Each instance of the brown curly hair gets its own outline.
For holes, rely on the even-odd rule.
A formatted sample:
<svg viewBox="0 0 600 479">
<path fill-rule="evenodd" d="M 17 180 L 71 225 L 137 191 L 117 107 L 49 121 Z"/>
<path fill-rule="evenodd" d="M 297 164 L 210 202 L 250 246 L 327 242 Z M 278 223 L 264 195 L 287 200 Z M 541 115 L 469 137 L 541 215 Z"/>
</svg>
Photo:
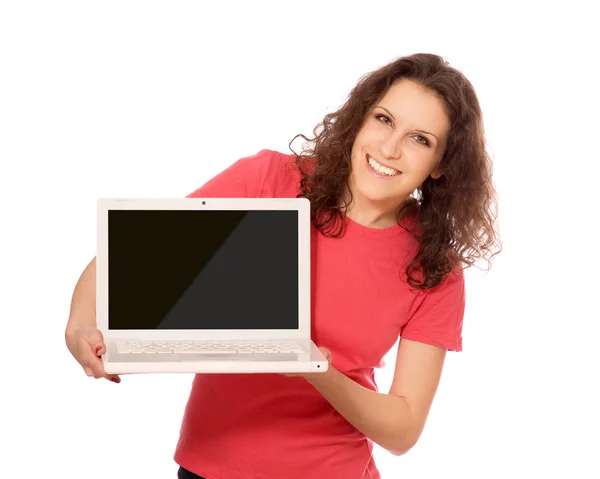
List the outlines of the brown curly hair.
<svg viewBox="0 0 600 479">
<path fill-rule="evenodd" d="M 424 290 L 437 286 L 457 265 L 472 266 L 480 259 L 486 259 L 489 269 L 493 257 L 502 250 L 495 226 L 497 215 L 496 194 L 492 179 L 492 161 L 486 150 L 482 113 L 474 88 L 463 74 L 438 55 L 423 53 L 402 57 L 361 78 L 340 109 L 325 116 L 323 121 L 316 126 L 310 139 L 300 133 L 290 143 L 290 148 L 295 155 L 295 162 L 302 175 L 299 196 L 310 200 L 312 222 L 324 234 L 335 237 L 342 235 L 345 223 L 344 212 L 348 206 L 345 195 L 351 170 L 351 152 L 354 141 L 369 112 L 397 80 L 404 79 L 415 81 L 436 94 L 443 100 L 450 123 L 450 130 L 446 149 L 438 167 L 444 174 L 438 179 L 428 177 L 412 196 L 404 207 L 417 218 L 416 227 L 410 231 L 419 244 L 419 249 L 406 268 L 406 274 L 411 287 Z M 291 144 L 299 137 L 306 140 L 301 153 L 295 153 Z"/>
</svg>

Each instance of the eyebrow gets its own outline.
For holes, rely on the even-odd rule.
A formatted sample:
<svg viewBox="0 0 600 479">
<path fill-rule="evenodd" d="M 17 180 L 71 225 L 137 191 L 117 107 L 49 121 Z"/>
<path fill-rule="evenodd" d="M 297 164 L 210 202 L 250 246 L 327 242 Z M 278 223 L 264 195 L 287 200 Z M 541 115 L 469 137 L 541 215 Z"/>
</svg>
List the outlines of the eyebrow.
<svg viewBox="0 0 600 479">
<path fill-rule="evenodd" d="M 382 106 L 378 105 L 376 107 L 380 108 L 386 111 L 391 118 L 395 120 L 395 118 L 394 116 L 389 110 Z M 433 136 L 434 137 L 439 141 L 438 137 L 434 134 L 433 133 L 418 129 L 416 131 Z"/>
</svg>

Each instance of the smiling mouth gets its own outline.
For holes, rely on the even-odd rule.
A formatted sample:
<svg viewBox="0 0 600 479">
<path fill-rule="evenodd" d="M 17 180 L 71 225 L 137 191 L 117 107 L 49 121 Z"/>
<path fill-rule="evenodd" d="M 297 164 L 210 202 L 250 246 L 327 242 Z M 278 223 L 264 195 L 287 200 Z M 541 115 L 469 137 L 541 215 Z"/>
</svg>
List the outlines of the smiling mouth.
<svg viewBox="0 0 600 479">
<path fill-rule="evenodd" d="M 381 178 L 392 178 L 401 174 L 400 171 L 383 165 L 378 162 L 374 159 L 368 155 L 366 155 L 367 164 L 370 171 L 375 176 Z"/>
</svg>

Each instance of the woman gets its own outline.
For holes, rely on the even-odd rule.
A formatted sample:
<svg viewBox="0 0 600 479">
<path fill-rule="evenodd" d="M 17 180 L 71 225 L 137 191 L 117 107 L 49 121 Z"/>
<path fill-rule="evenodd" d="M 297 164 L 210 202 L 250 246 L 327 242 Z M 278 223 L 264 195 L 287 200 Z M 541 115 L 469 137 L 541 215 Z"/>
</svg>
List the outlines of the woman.
<svg viewBox="0 0 600 479">
<path fill-rule="evenodd" d="M 178 478 L 233 479 L 266 478 L 380 478 L 372 457 L 373 441 L 398 456 L 413 448 L 423 429 L 440 379 L 447 350 L 462 351 L 462 324 L 465 301 L 463 269 L 481 258 L 490 260 L 500 250 L 494 226 L 495 200 L 490 159 L 486 153 L 482 117 L 476 94 L 466 78 L 437 55 L 419 54 L 399 59 L 361 79 L 339 111 L 326 116 L 300 154 L 286 155 L 268 150 L 240 160 L 188 196 L 193 197 L 307 197 L 311 202 L 313 227 L 312 246 L 312 339 L 325 350 L 332 363 L 327 373 L 299 375 L 196 375 L 186 409 L 174 460 L 181 466 Z M 95 265 L 93 261 L 83 273 L 75 289 L 66 335 L 67 345 L 88 375 L 120 382 L 119 378 L 105 375 L 99 358 L 105 348 L 94 318 Z M 387 393 L 377 391 L 373 369 L 382 365 L 382 359 L 401 335 L 392 386 Z"/>
</svg>

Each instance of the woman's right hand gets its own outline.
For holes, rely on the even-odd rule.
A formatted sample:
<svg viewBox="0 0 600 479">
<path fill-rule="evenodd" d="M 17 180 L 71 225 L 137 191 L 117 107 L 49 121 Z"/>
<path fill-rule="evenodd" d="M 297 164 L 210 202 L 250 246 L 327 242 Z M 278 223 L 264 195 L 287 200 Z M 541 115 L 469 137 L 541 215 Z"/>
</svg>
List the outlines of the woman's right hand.
<svg viewBox="0 0 600 479">
<path fill-rule="evenodd" d="M 106 352 L 106 348 L 102 334 L 95 326 L 75 326 L 67 330 L 65 335 L 67 347 L 73 356 L 83 368 L 87 376 L 97 378 L 104 378 L 112 381 L 116 383 L 120 383 L 120 379 L 118 375 L 109 375 L 105 374 L 102 361 L 100 356 Z"/>
</svg>

